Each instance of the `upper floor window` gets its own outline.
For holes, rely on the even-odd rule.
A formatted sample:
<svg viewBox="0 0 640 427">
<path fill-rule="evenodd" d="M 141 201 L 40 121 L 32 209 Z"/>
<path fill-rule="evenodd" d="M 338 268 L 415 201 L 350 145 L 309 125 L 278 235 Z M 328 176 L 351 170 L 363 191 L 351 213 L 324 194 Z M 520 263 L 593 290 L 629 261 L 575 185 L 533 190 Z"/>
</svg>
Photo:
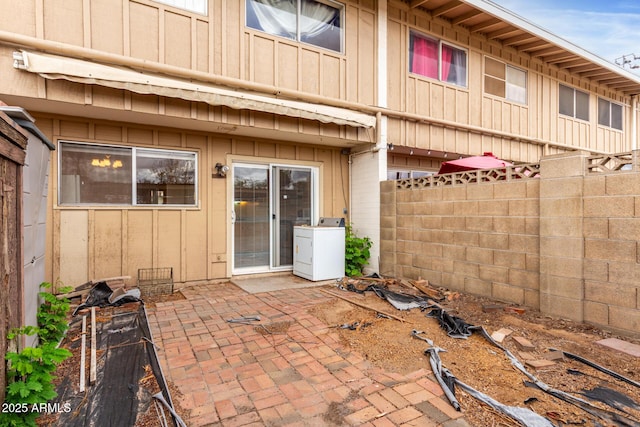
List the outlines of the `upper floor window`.
<svg viewBox="0 0 640 427">
<path fill-rule="evenodd" d="M 339 52 L 343 52 L 343 37 L 344 5 L 330 0 L 246 0 L 246 26 L 274 35 L 283 37 Z"/>
<path fill-rule="evenodd" d="M 197 13 L 204 15 L 207 15 L 207 0 L 155 0 L 155 1 L 176 7 L 185 10 Z"/>
<path fill-rule="evenodd" d="M 196 205 L 196 195 L 197 157 L 196 152 L 96 145 L 67 142 L 61 141 L 59 145 L 59 204 L 64 205 L 175 205 Z"/>
<path fill-rule="evenodd" d="M 526 71 L 511 66 L 496 60 L 485 56 L 484 87 L 485 92 L 489 94 L 504 98 L 510 101 L 526 104 L 527 100 L 527 75 Z"/>
<path fill-rule="evenodd" d="M 619 130 L 623 130 L 623 109 L 621 105 L 617 104 L 601 98 L 598 98 L 598 124 L 609 127 Z"/>
<path fill-rule="evenodd" d="M 559 84 L 559 110 L 560 114 L 587 121 L 589 120 L 589 94 L 565 85 Z"/>
<path fill-rule="evenodd" d="M 442 41 L 425 36 L 412 31 L 410 32 L 409 71 L 413 73 L 445 82 L 465 87 L 467 86 L 467 53 L 464 49 L 457 48 Z"/>
<path fill-rule="evenodd" d="M 434 175 L 438 172 L 436 171 L 415 170 L 400 168 L 387 168 L 387 180 L 394 180 L 414 178 L 426 177 Z"/>
</svg>

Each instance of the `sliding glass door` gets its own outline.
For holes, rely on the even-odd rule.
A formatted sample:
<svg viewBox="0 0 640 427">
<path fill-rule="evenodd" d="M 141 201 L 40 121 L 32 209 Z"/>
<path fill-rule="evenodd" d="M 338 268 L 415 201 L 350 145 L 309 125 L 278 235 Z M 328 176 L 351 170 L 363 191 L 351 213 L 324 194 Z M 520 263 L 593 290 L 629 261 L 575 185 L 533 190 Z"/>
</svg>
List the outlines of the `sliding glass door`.
<svg viewBox="0 0 640 427">
<path fill-rule="evenodd" d="M 269 195 L 269 168 L 255 165 L 238 165 L 233 167 L 234 197 L 233 202 L 234 216 L 233 236 L 234 250 L 234 270 L 259 270 L 268 268 L 270 264 L 269 206 L 270 202 Z"/>
<path fill-rule="evenodd" d="M 311 225 L 314 220 L 314 197 L 315 173 L 314 168 L 282 165 L 234 164 L 233 169 L 233 267 L 233 274 L 285 270 L 292 267 L 293 261 L 293 227 L 297 225 Z"/>
</svg>

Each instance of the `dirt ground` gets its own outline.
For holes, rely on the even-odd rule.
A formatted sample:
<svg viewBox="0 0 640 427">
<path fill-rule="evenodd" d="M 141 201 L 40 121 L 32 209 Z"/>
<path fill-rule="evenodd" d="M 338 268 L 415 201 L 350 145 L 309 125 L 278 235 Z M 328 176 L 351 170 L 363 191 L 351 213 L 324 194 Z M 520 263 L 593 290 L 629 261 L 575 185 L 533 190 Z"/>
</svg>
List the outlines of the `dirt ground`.
<svg viewBox="0 0 640 427">
<path fill-rule="evenodd" d="M 555 354 L 548 349 L 554 349 L 580 356 L 632 380 L 635 384 L 627 384 L 584 364 L 566 357 L 538 370 L 526 365 L 527 370 L 539 380 L 551 387 L 588 401 L 595 407 L 608 411 L 602 418 L 576 406 L 526 384 L 530 379 L 516 369 L 502 350 L 492 344 L 479 333 L 473 333 L 468 339 L 450 338 L 435 318 L 426 316 L 427 311 L 416 308 L 406 311 L 397 310 L 385 300 L 370 291 L 363 294 L 341 291 L 335 289 L 330 290 L 367 306 L 401 317 L 406 322 L 377 317 L 374 310 L 359 307 L 341 299 L 314 307 L 313 314 L 338 330 L 345 345 L 361 353 L 372 363 L 389 371 L 406 374 L 422 368 L 431 371 L 428 355 L 424 352 L 429 346 L 425 341 L 412 337 L 412 330 L 419 330 L 437 346 L 447 351 L 439 353 L 443 366 L 464 383 L 506 405 L 528 408 L 559 426 L 572 425 L 589 426 L 640 425 L 640 359 L 594 343 L 599 340 L 616 336 L 591 326 L 560 319 L 552 319 L 530 309 L 526 310 L 497 302 L 462 294 L 440 292 L 445 299 L 439 303 L 449 313 L 464 320 L 469 325 L 483 326 L 490 335 L 504 327 L 512 331 L 501 344 L 525 365 L 527 359 L 542 360 Z M 460 389 L 456 389 L 456 396 L 469 423 L 478 426 L 516 426 L 520 424 L 477 400 Z M 633 401 L 628 406 L 618 405 L 620 410 L 583 397 L 585 390 L 613 389 Z M 516 344 L 516 337 L 526 338 L 534 347 L 529 352 Z M 407 289 L 389 286 L 389 289 L 404 293 L 420 294 Z M 343 328 L 356 322 L 356 329 Z M 624 416 L 628 421 L 615 416 Z M 626 337 L 626 341 L 637 342 Z"/>
</svg>

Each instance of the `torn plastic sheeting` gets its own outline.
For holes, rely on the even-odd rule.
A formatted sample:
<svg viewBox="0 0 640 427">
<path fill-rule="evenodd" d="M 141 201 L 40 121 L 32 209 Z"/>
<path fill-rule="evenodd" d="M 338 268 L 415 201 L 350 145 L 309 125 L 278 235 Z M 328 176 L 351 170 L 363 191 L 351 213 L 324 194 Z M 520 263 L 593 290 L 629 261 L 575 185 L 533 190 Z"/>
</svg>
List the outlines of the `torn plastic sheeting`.
<svg viewBox="0 0 640 427">
<path fill-rule="evenodd" d="M 495 346 L 503 351 L 505 355 L 509 358 L 513 366 L 515 367 L 528 377 L 536 387 L 548 394 L 580 408 L 589 414 L 607 421 L 616 423 L 622 426 L 636 426 L 637 423 L 621 415 L 599 408 L 587 401 L 560 390 L 555 389 L 543 382 L 527 371 L 523 364 L 507 349 L 493 339 L 483 326 L 473 326 L 466 324 L 462 319 L 456 318 L 454 325 L 466 325 L 462 327 L 463 333 L 470 332 L 469 335 L 474 331 L 480 331 L 484 338 Z M 448 330 L 449 320 L 446 320 L 443 327 Z M 448 316 L 442 315 L 443 319 Z M 565 353 L 569 358 L 569 355 Z"/>
<path fill-rule="evenodd" d="M 482 326 L 478 327 L 484 337 L 495 346 L 501 349 L 510 360 L 513 366 L 515 367 L 531 380 L 531 384 L 524 383 L 530 386 L 532 385 L 546 393 L 557 398 L 580 408 L 591 415 L 606 421 L 615 425 L 626 426 L 637 426 L 638 423 L 618 414 L 600 408 L 583 399 L 577 397 L 570 394 L 554 388 L 543 382 L 527 371 L 523 364 L 508 350 L 495 341 Z"/>
<path fill-rule="evenodd" d="M 627 408 L 639 411 L 640 407 L 637 403 L 627 396 L 620 392 L 603 386 L 598 386 L 590 390 L 584 390 L 580 394 L 592 400 L 598 401 L 623 412 L 627 413 Z"/>
<path fill-rule="evenodd" d="M 619 380 L 627 383 L 636 387 L 640 388 L 640 383 L 639 383 L 620 374 L 603 367 L 597 364 L 582 357 L 568 352 L 562 351 L 563 354 L 566 357 L 577 361 L 593 368 L 599 371 L 607 374 Z M 549 351 L 561 351 L 551 348 L 550 347 Z"/>
<path fill-rule="evenodd" d="M 155 399 L 163 405 L 170 413 L 173 417 L 177 426 L 182 427 L 187 427 L 187 426 L 182 419 L 175 411 L 173 407 L 166 401 L 162 393 L 163 392 L 160 392 L 153 395 L 152 398 Z"/>
<path fill-rule="evenodd" d="M 434 345 L 433 341 L 426 337 L 421 336 L 422 331 L 412 330 L 412 337 L 425 341 L 430 346 L 424 353 L 429 355 L 429 361 L 433 372 L 440 386 L 448 400 L 457 411 L 461 410 L 460 405 L 455 396 L 455 391 L 454 382 L 455 378 L 447 369 L 442 367 L 441 360 L 438 353 L 445 350 Z"/>
<path fill-rule="evenodd" d="M 638 422 L 630 419 L 619 414 L 597 407 L 586 401 L 556 389 L 554 389 L 534 378 L 534 381 L 524 381 L 525 386 L 537 389 L 566 402 L 574 405 L 591 415 L 604 421 L 609 425 L 633 427 L 638 427 Z"/>
<path fill-rule="evenodd" d="M 457 385 L 463 390 L 475 398 L 510 417 L 527 427 L 555 427 L 550 421 L 538 414 L 527 408 L 518 407 L 505 405 L 499 402 L 487 395 L 479 391 L 474 389 L 456 378 L 455 380 Z"/>
<path fill-rule="evenodd" d="M 107 284 L 104 280 L 95 284 L 91 289 L 84 303 L 80 304 L 74 311 L 72 315 L 76 316 L 77 312 L 85 308 L 96 306 L 96 307 L 117 306 L 130 302 L 136 302 L 141 301 L 140 298 L 141 294 L 139 289 L 135 288 L 129 290 L 125 293 L 116 297 L 110 302 L 110 298 L 114 292 Z"/>
<path fill-rule="evenodd" d="M 413 308 L 432 309 L 426 316 L 437 318 L 442 328 L 446 330 L 449 336 L 455 338 L 468 338 L 472 333 L 472 331 L 475 327 L 466 323 L 460 318 L 451 315 L 428 299 L 424 297 L 394 292 L 374 284 L 368 286 L 363 290 L 357 289 L 353 284 L 349 283 L 346 288 L 347 290 L 361 294 L 367 291 L 372 291 L 379 297 L 388 301 L 395 308 L 399 310 L 409 310 Z"/>
<path fill-rule="evenodd" d="M 441 308 L 433 306 L 427 316 L 437 318 L 442 328 L 447 331 L 447 335 L 453 338 L 460 338 L 465 339 L 472 335 L 473 330 L 478 330 L 478 327 L 467 324 L 463 319 L 451 315 Z"/>
<path fill-rule="evenodd" d="M 455 396 L 455 384 L 472 396 L 517 421 L 523 425 L 529 427 L 554 427 L 548 420 L 527 408 L 514 407 L 505 405 L 465 384 L 458 379 L 447 369 L 443 367 L 438 353 L 445 349 L 434 346 L 433 341 L 428 338 L 421 336 L 422 331 L 412 330 L 412 336 L 428 343 L 430 347 L 424 351 L 429 354 L 430 364 L 437 380 L 444 392 L 446 396 L 456 410 L 460 411 L 460 406 Z"/>
<path fill-rule="evenodd" d="M 422 297 L 394 292 L 377 285 L 370 285 L 363 290 L 359 290 L 352 284 L 347 284 L 347 290 L 358 293 L 363 293 L 367 291 L 372 291 L 379 297 L 388 301 L 395 308 L 399 310 L 409 310 L 413 308 L 427 308 L 430 304 L 428 300 Z"/>
</svg>

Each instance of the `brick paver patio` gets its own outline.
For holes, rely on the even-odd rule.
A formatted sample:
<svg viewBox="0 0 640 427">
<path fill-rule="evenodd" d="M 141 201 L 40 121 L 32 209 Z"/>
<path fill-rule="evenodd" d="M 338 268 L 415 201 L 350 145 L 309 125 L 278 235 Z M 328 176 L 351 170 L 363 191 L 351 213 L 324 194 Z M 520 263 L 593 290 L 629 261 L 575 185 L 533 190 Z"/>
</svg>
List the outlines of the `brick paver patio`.
<svg viewBox="0 0 640 427">
<path fill-rule="evenodd" d="M 231 284 L 210 284 L 181 290 L 187 299 L 156 304 L 155 308 L 148 308 L 148 317 L 165 377 L 177 387 L 181 395 L 174 394 L 173 400 L 192 412 L 186 422 L 189 427 L 210 426 L 327 426 L 343 425 L 364 426 L 432 426 L 461 427 L 469 425 L 448 403 L 430 371 L 422 370 L 406 375 L 394 374 L 373 366 L 360 355 L 341 345 L 336 331 L 307 312 L 308 308 L 331 298 L 316 288 L 292 289 L 251 295 Z M 261 316 L 260 326 L 231 323 L 226 320 L 253 315 Z M 286 333 L 268 333 L 269 326 L 285 325 L 290 322 Z"/>
</svg>

